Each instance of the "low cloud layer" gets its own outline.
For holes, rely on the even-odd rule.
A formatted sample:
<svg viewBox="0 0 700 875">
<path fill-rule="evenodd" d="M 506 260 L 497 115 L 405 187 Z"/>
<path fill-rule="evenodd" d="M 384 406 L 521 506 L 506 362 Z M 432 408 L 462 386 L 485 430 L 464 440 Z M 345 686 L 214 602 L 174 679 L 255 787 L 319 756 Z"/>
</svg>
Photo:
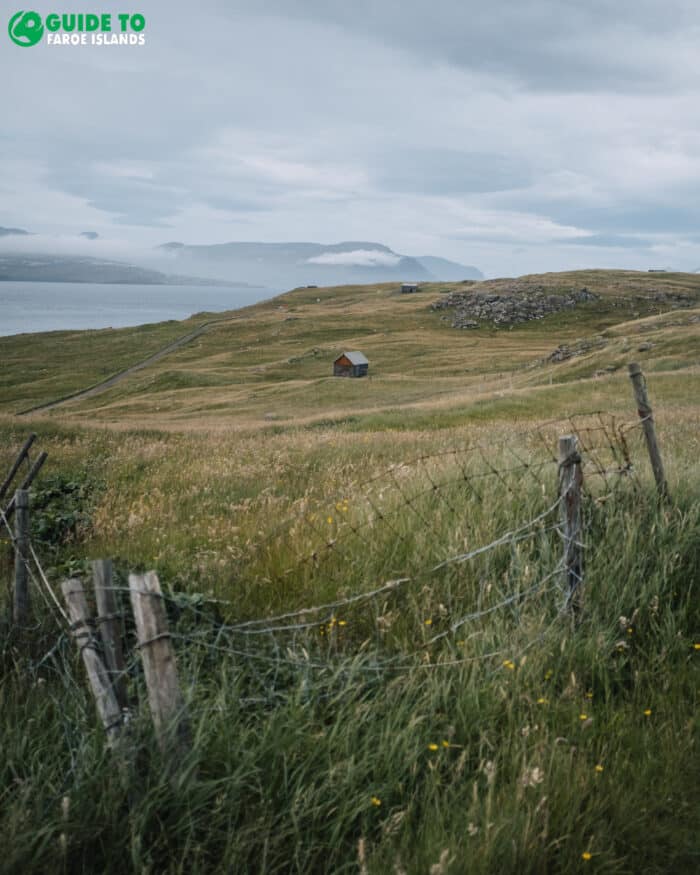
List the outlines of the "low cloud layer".
<svg viewBox="0 0 700 875">
<path fill-rule="evenodd" d="M 307 259 L 307 263 L 312 264 L 344 266 L 395 266 L 401 261 L 400 257 L 394 254 L 375 250 L 353 250 L 346 252 L 329 252 Z"/>
<path fill-rule="evenodd" d="M 405 254 L 435 254 L 478 266 L 489 276 L 578 267 L 700 267 L 700 121 L 698 117 L 700 7 L 686 0 L 571 3 L 551 0 L 478 4 L 472 0 L 360 0 L 353 4 L 332 0 L 203 0 L 196 9 L 149 0 L 144 47 L 15 47 L 7 38 L 0 56 L 0 74 L 7 83 L 0 138 L 0 225 L 23 227 L 63 242 L 91 229 L 101 238 L 81 245 L 144 250 L 170 239 L 199 244 L 232 240 L 374 240 Z M 34 7 L 43 14 L 54 8 L 41 0 Z"/>
</svg>

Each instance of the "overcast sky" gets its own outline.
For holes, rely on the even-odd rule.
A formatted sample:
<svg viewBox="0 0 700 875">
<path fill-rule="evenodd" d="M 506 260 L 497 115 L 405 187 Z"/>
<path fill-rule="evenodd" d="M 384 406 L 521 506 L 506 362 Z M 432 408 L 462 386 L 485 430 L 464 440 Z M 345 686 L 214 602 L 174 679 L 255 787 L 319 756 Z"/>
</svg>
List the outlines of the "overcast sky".
<svg viewBox="0 0 700 875">
<path fill-rule="evenodd" d="M 0 223 L 65 237 L 94 229 L 118 247 L 152 245 L 170 240 L 198 243 L 244 240 L 377 241 L 409 255 L 440 255 L 480 267 L 489 276 L 583 267 L 700 268 L 700 4 L 695 0 L 428 0 L 200 0 L 195 4 L 147 0 L 132 7 L 147 17 L 144 47 L 14 47 L 1 26 L 0 80 L 5 84 L 0 128 Z M 36 11 L 123 11 L 121 4 L 32 1 Z"/>
</svg>

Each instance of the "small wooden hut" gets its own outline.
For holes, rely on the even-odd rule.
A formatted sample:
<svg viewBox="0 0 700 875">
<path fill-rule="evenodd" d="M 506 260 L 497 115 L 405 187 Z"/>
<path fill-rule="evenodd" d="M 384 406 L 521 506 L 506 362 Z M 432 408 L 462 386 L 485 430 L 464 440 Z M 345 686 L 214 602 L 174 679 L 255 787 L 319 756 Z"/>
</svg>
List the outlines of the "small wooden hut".
<svg viewBox="0 0 700 875">
<path fill-rule="evenodd" d="M 369 363 L 367 358 L 360 351 L 352 351 L 350 352 L 344 352 L 336 358 L 333 364 L 333 375 L 345 377 L 361 377 L 367 375 Z"/>
<path fill-rule="evenodd" d="M 409 294 L 414 293 L 418 291 L 418 283 L 402 283 L 400 290 L 402 294 Z"/>
</svg>

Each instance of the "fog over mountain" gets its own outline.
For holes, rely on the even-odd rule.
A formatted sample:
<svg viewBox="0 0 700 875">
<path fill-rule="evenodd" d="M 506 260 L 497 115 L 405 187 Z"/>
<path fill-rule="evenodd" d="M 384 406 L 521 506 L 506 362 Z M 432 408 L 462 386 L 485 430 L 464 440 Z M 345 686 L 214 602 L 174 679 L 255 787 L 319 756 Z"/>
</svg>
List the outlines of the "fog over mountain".
<svg viewBox="0 0 700 875">
<path fill-rule="evenodd" d="M 308 284 L 324 285 L 356 284 L 389 281 L 418 281 L 484 278 L 477 268 L 434 257 L 413 257 L 399 254 L 382 244 L 364 241 L 351 241 L 327 245 L 305 242 L 274 243 L 236 242 L 214 245 L 188 245 L 172 242 L 159 247 L 178 265 L 178 270 L 224 279 L 233 275 L 247 282 L 282 288 Z"/>
<path fill-rule="evenodd" d="M 238 242 L 204 245 L 189 245 L 179 242 L 169 242 L 153 247 L 139 247 L 116 240 L 105 239 L 93 232 L 82 232 L 77 236 L 47 237 L 16 229 L 0 229 L 6 233 L 0 236 L 0 280 L 14 280 L 164 284 L 169 282 L 178 283 L 193 279 L 263 287 L 273 290 L 284 290 L 301 285 L 334 285 L 394 281 L 420 281 L 483 278 L 478 268 L 431 256 L 411 257 L 397 253 L 385 245 L 375 242 L 355 241 L 326 244 L 307 242 L 284 242 L 278 243 Z"/>
</svg>

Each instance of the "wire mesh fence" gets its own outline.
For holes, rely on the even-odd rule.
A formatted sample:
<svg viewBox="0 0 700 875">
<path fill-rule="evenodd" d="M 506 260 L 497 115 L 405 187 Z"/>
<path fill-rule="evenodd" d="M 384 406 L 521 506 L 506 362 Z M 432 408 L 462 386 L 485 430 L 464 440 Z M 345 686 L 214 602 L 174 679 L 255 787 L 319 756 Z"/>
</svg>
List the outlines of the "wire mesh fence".
<svg viewBox="0 0 700 875">
<path fill-rule="evenodd" d="M 346 482 L 334 495 L 297 500 L 290 515 L 253 538 L 232 569 L 232 589 L 267 588 L 270 606 L 285 605 L 263 616 L 249 616 L 244 598 L 167 589 L 160 595 L 169 617 L 167 636 L 189 680 L 191 697 L 201 673 L 226 660 L 244 677 L 242 703 L 267 707 L 305 683 L 321 691 L 360 676 L 367 679 L 478 664 L 495 671 L 511 666 L 531 648 L 541 644 L 563 619 L 567 606 L 562 507 L 567 498 L 559 490 L 561 464 L 556 451 L 556 438 L 564 432 L 576 438 L 583 477 L 583 522 L 580 535 L 583 547 L 598 509 L 606 507 L 627 485 L 635 484 L 638 449 L 634 439 L 645 421 L 627 422 L 601 410 L 555 420 L 484 443 L 465 441 L 457 446 L 403 460 L 364 480 Z M 61 631 L 57 642 L 38 664 L 44 666 L 66 656 L 70 634 L 75 632 L 33 545 L 23 560 L 33 587 Z M 119 574 L 111 587 L 120 603 L 121 633 L 132 656 L 111 680 L 128 679 L 137 698 L 142 669 L 135 629 L 123 603 L 130 588 Z M 0 521 L 12 545 L 17 539 L 7 515 L 0 510 Z"/>
</svg>

